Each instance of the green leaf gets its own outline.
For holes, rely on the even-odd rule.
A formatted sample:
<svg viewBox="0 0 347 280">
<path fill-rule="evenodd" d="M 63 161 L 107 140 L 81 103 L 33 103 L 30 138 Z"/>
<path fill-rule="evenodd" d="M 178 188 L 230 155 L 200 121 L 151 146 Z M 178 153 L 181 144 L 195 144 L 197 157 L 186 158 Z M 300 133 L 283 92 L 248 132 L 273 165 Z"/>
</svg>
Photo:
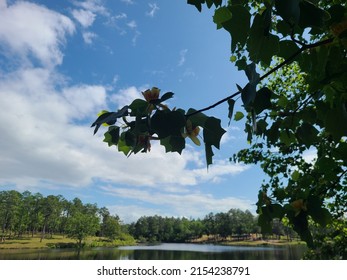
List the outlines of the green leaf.
<svg viewBox="0 0 347 280">
<path fill-rule="evenodd" d="M 241 112 L 239 111 L 235 113 L 234 120 L 237 121 L 241 120 L 244 116 L 245 115 Z"/>
<path fill-rule="evenodd" d="M 175 136 L 170 136 L 162 139 L 160 140 L 161 146 L 162 144 L 165 148 L 165 151 L 168 152 L 178 152 L 180 155 L 185 147 L 185 139 L 181 136 L 177 136 L 173 135 Z"/>
<path fill-rule="evenodd" d="M 247 48 L 249 52 L 250 59 L 255 63 L 262 62 L 267 65 L 270 65 L 273 56 L 277 54 L 279 50 L 279 38 L 272 34 L 264 35 L 264 30 L 266 29 L 266 25 L 262 16 L 262 15 L 257 14 L 254 19 L 252 26 L 250 30 L 249 37 L 247 43 Z"/>
<path fill-rule="evenodd" d="M 108 146 L 117 145 L 119 140 L 119 138 L 120 128 L 117 126 L 110 126 L 108 130 L 104 135 L 105 137 L 103 141 L 104 142 L 108 143 Z"/>
<path fill-rule="evenodd" d="M 299 235 L 301 239 L 307 243 L 308 247 L 312 248 L 314 244 L 313 243 L 313 239 L 310 231 L 308 227 L 308 225 L 307 212 L 303 211 L 301 211 L 297 214 L 293 211 L 289 211 L 288 213 L 287 211 L 287 216 L 292 224 L 294 229 Z"/>
<path fill-rule="evenodd" d="M 255 63 L 252 63 L 246 66 L 245 73 L 249 80 L 249 83 L 242 89 L 241 96 L 243 103 L 244 104 L 246 108 L 251 104 L 252 104 L 255 99 L 256 95 L 256 87 L 259 81 L 259 79 L 260 75 L 256 72 L 255 67 L 256 69 Z M 238 86 L 239 90 L 241 89 Z"/>
<path fill-rule="evenodd" d="M 193 5 L 197 8 L 200 13 L 202 9 L 202 4 L 205 3 L 205 0 L 187 0 L 187 3 Z"/>
<path fill-rule="evenodd" d="M 256 71 L 256 67 L 255 63 L 252 63 L 246 66 L 245 73 L 248 79 L 251 84 L 257 84 L 259 82 L 259 78 L 260 76 Z"/>
<path fill-rule="evenodd" d="M 118 151 L 123 152 L 127 157 L 131 151 L 132 148 L 126 144 L 125 137 L 125 133 L 123 132 L 120 137 L 119 141 L 118 142 Z"/>
<path fill-rule="evenodd" d="M 289 58 L 291 56 L 296 53 L 299 49 L 299 48 L 296 43 L 291 40 L 284 40 L 279 42 L 279 51 L 278 56 L 282 57 L 285 59 Z"/>
<path fill-rule="evenodd" d="M 276 0 L 275 3 L 276 10 L 278 15 L 279 15 L 288 23 L 292 25 L 294 24 L 298 24 L 299 23 L 300 15 L 300 5 L 299 7 L 300 0 Z"/>
<path fill-rule="evenodd" d="M 272 95 L 273 93 L 269 88 L 265 87 L 264 87 L 257 91 L 254 102 L 253 107 L 255 111 L 256 114 L 260 114 L 263 111 L 272 107 L 271 100 Z"/>
<path fill-rule="evenodd" d="M 341 105 L 328 111 L 326 114 L 325 125 L 327 132 L 329 132 L 337 142 L 340 138 L 347 135 L 347 115 L 346 108 L 343 103 Z"/>
<path fill-rule="evenodd" d="M 235 66 L 237 66 L 239 71 L 244 70 L 246 69 L 247 65 L 247 61 L 245 57 L 243 57 L 243 58 L 236 61 Z"/>
<path fill-rule="evenodd" d="M 298 181 L 298 180 L 300 177 L 300 173 L 296 170 L 292 173 L 291 177 L 293 181 Z"/>
<path fill-rule="evenodd" d="M 100 126 L 104 123 L 111 125 L 115 123 L 116 122 L 118 118 L 129 115 L 128 114 L 128 112 L 129 106 L 124 106 L 124 107 L 116 112 L 107 112 L 99 116 L 91 126 L 92 127 L 94 127 L 95 125 L 94 133 L 95 135 L 98 130 Z"/>
<path fill-rule="evenodd" d="M 227 8 L 232 12 L 232 18 L 227 21 L 223 22 L 222 25 L 225 30 L 229 32 L 232 40 L 231 45 L 231 49 L 233 53 L 238 45 L 243 48 L 247 40 L 250 28 L 250 22 L 251 16 L 247 8 L 242 5 L 236 5 Z"/>
<path fill-rule="evenodd" d="M 274 218 L 282 219 L 284 215 L 284 211 L 283 207 L 279 204 L 269 204 L 271 205 L 264 206 L 261 208 L 264 216 L 268 217 L 269 220 L 276 219 Z"/>
<path fill-rule="evenodd" d="M 203 136 L 205 144 L 212 145 L 219 149 L 220 147 L 220 141 L 223 135 L 226 131 L 221 127 L 221 120 L 214 117 L 209 117 L 206 121 L 204 126 L 203 129 Z"/>
<path fill-rule="evenodd" d="M 207 167 L 213 163 L 212 159 L 214 155 L 213 151 L 212 150 L 212 146 L 209 144 L 205 143 L 205 152 Z"/>
<path fill-rule="evenodd" d="M 249 83 L 243 89 L 241 94 L 241 98 L 246 109 L 251 104 L 252 104 L 256 96 L 256 85 Z"/>
<path fill-rule="evenodd" d="M 312 145 L 318 141 L 319 141 L 318 132 L 318 130 L 312 125 L 308 123 L 304 123 L 297 129 L 296 134 L 296 136 L 301 143 L 302 143 L 309 148 Z"/>
<path fill-rule="evenodd" d="M 129 106 L 129 107 L 131 110 L 131 116 L 145 116 L 149 113 L 148 112 L 147 110 L 149 105 L 147 101 L 140 99 L 135 99 Z"/>
<path fill-rule="evenodd" d="M 205 123 L 208 118 L 208 116 L 203 113 L 199 112 L 200 113 L 194 113 L 197 111 L 194 109 L 190 108 L 187 112 L 186 116 L 187 115 L 194 114 L 191 116 L 189 116 L 189 120 L 192 122 L 192 126 L 194 127 L 201 126 L 199 127 L 204 127 Z"/>
<path fill-rule="evenodd" d="M 271 234 L 272 232 L 272 227 L 271 220 L 267 215 L 261 214 L 258 217 L 258 224 L 261 228 L 261 233 L 264 234 Z"/>
<path fill-rule="evenodd" d="M 160 102 L 163 102 L 173 97 L 174 93 L 170 92 L 167 92 L 160 98 Z"/>
<path fill-rule="evenodd" d="M 323 227 L 326 227 L 332 220 L 332 216 L 328 210 L 322 207 L 323 206 L 323 202 L 322 201 L 319 197 L 315 196 L 309 196 L 307 200 L 307 211 L 308 215 L 310 215 L 315 222 L 319 224 Z"/>
<path fill-rule="evenodd" d="M 287 130 L 282 130 L 280 133 L 280 139 L 281 143 L 282 143 L 289 147 L 292 143 L 295 143 L 296 139 L 294 135 L 291 131 Z"/>
<path fill-rule="evenodd" d="M 221 28 L 223 23 L 231 19 L 232 17 L 232 15 L 230 11 L 227 7 L 223 6 L 215 10 L 215 12 L 213 18 L 213 22 L 217 24 L 217 29 Z"/>
<path fill-rule="evenodd" d="M 158 109 L 151 119 L 151 127 L 159 137 L 160 138 L 166 138 L 166 137 L 175 135 L 176 136 L 181 135 L 182 130 L 184 127 L 186 123 L 186 121 L 185 117 L 183 113 L 179 111 L 173 111 L 167 110 L 159 111 Z"/>
<path fill-rule="evenodd" d="M 329 13 L 319 8 L 311 2 L 305 0 L 300 2 L 300 15 L 299 26 L 302 28 L 312 27 L 323 28 L 325 24 L 326 21 L 330 19 L 330 17 Z"/>
<path fill-rule="evenodd" d="M 234 106 L 235 104 L 235 100 L 231 99 L 230 99 L 226 102 L 228 102 L 228 114 L 229 122 L 228 124 L 229 126 L 233 115 Z"/>
<path fill-rule="evenodd" d="M 131 131 L 129 131 L 129 130 L 125 132 L 124 135 L 125 144 L 130 147 L 135 147 L 137 142 L 137 139 L 136 134 Z"/>
<path fill-rule="evenodd" d="M 212 0 L 206 0 L 206 4 L 208 8 L 211 8 L 214 3 L 214 1 Z"/>
</svg>

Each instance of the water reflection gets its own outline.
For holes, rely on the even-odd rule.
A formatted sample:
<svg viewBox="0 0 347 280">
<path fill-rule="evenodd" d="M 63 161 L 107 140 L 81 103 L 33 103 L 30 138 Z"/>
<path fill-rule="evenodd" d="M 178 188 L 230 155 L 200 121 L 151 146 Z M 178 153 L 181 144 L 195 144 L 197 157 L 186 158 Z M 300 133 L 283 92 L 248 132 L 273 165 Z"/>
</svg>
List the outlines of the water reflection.
<svg viewBox="0 0 347 280">
<path fill-rule="evenodd" d="M 117 248 L 95 248 L 82 250 L 79 254 L 76 250 L 70 249 L 58 249 L 36 250 L 25 249 L 19 250 L 0 250 L 0 259 L 21 260 L 74 260 L 78 259 L 85 260 L 227 260 L 231 260 L 235 259 L 240 260 L 277 260 L 288 259 L 290 260 L 301 259 L 305 250 L 304 246 L 268 247 L 221 246 L 217 245 L 179 244 L 163 244 L 152 246 L 125 246 Z"/>
</svg>

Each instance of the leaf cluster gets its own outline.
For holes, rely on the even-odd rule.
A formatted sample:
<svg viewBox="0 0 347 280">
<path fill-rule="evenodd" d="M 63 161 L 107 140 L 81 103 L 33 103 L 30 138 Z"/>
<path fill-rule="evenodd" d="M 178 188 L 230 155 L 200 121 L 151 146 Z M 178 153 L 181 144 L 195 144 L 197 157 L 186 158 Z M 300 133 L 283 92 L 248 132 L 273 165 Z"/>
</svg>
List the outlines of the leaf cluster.
<svg viewBox="0 0 347 280">
<path fill-rule="evenodd" d="M 213 151 L 212 147 L 219 149 L 221 139 L 225 131 L 221 126 L 221 121 L 214 117 L 210 117 L 193 109 L 189 109 L 186 113 L 183 109 L 170 108 L 162 102 L 172 98 L 174 94 L 172 92 L 168 92 L 159 97 L 160 93 L 160 89 L 154 87 L 143 92 L 144 99 L 136 99 L 130 104 L 115 112 L 109 112 L 103 111 L 92 125 L 95 129 L 94 134 L 96 133 L 101 125 L 108 125 L 108 130 L 104 133 L 104 141 L 110 146 L 114 145 L 118 146 L 118 150 L 127 156 L 141 152 L 149 152 L 151 149 L 151 141 L 158 141 L 164 147 L 166 152 L 177 152 L 181 155 L 186 143 L 186 138 L 190 138 L 194 144 L 200 145 L 199 137 L 202 138 L 205 148 L 207 165 L 212 164 Z M 201 137 L 200 132 L 201 128 L 203 132 Z"/>
</svg>

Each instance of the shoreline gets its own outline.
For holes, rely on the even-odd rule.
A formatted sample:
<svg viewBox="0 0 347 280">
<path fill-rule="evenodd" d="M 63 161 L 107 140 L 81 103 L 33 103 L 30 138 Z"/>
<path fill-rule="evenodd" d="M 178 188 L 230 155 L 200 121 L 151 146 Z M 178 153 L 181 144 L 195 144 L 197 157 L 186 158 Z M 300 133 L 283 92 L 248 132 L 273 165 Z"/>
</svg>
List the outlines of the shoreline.
<svg viewBox="0 0 347 280">
<path fill-rule="evenodd" d="M 70 238 L 59 236 L 55 236 L 52 238 L 43 239 L 40 243 L 40 237 L 12 239 L 9 239 L 2 243 L 0 243 L 0 252 L 3 250 L 26 250 L 31 249 L 35 250 L 50 249 L 71 249 L 76 248 L 76 241 Z M 178 243 L 195 244 L 209 244 L 229 246 L 249 246 L 254 247 L 271 246 L 275 247 L 286 246 L 292 246 L 305 245 L 305 242 L 299 241 L 292 241 L 273 239 L 267 240 L 241 240 L 243 241 L 231 240 L 216 241 L 210 240 L 196 240 L 188 242 L 180 242 Z M 138 242 L 137 243 L 125 242 L 120 240 L 116 240 L 112 242 L 103 240 L 96 237 L 90 237 L 85 242 L 84 248 L 91 248 L 100 247 L 109 248 L 123 246 L 136 246 L 145 244 L 149 246 L 154 243 L 149 242 L 144 243 Z M 154 244 L 169 243 L 171 242 L 157 242 Z"/>
</svg>

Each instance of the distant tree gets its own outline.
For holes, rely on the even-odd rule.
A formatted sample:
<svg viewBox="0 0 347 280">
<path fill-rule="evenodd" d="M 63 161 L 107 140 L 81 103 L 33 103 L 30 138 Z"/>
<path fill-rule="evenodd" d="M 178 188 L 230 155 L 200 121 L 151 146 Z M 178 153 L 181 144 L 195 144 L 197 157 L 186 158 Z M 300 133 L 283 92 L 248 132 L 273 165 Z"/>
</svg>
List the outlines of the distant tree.
<svg viewBox="0 0 347 280">
<path fill-rule="evenodd" d="M 5 238 L 6 233 L 9 232 L 9 236 L 11 236 L 12 232 L 13 231 L 18 219 L 18 215 L 20 204 L 21 199 L 21 195 L 19 192 L 15 191 L 1 191 L 0 194 L 0 211 L 1 231 L 2 229 L 1 237 L 1 241 L 3 242 Z"/>
<path fill-rule="evenodd" d="M 45 236 L 45 235 L 47 228 L 51 233 L 51 237 L 52 235 L 54 230 L 57 230 L 62 212 L 63 208 L 62 200 L 63 200 L 62 196 L 58 196 L 50 195 L 42 199 L 41 204 L 41 210 L 43 217 L 43 223 L 41 233 L 41 237 L 40 242 L 43 242 L 42 241 Z"/>
<path fill-rule="evenodd" d="M 116 239 L 118 237 L 124 232 L 122 229 L 119 217 L 110 215 L 104 220 L 102 224 L 103 230 L 103 236 L 107 237 L 108 239 L 112 241 Z"/>
<path fill-rule="evenodd" d="M 94 236 L 99 229 L 100 225 L 100 221 L 97 215 L 97 208 L 95 204 L 88 204 L 84 205 L 79 199 L 75 198 L 73 201 L 73 207 L 72 205 L 73 210 L 67 224 L 66 228 L 66 232 L 68 236 L 77 240 L 78 248 L 81 248 L 84 241 L 86 237 L 90 236 Z"/>
</svg>

